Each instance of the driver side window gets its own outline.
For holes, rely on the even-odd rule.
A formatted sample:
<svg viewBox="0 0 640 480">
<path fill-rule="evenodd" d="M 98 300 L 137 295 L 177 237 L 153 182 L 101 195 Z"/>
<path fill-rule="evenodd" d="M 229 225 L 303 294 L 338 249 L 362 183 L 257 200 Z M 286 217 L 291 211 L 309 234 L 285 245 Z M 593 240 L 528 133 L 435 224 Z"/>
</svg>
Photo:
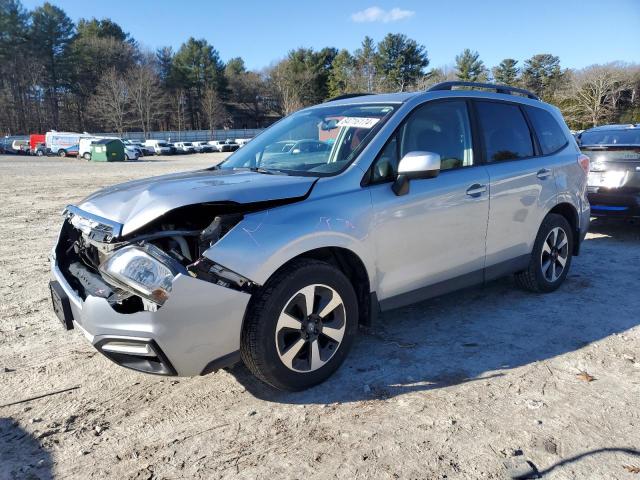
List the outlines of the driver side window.
<svg viewBox="0 0 640 480">
<path fill-rule="evenodd" d="M 454 100 L 441 102 L 430 102 L 412 112 L 389 140 L 372 166 L 371 179 L 373 183 L 392 180 L 396 177 L 399 160 L 409 152 L 418 151 L 425 151 L 437 153 L 441 156 L 441 171 L 471 166 L 474 164 L 470 124 L 465 100 Z"/>
</svg>

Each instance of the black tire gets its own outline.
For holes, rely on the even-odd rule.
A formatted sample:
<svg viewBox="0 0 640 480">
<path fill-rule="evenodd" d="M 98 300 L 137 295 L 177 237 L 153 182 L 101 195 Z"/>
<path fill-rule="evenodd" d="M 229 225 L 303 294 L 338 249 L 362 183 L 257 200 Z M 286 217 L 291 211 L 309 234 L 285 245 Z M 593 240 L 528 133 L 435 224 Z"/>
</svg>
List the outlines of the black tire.
<svg viewBox="0 0 640 480">
<path fill-rule="evenodd" d="M 563 216 L 551 213 L 546 216 L 541 225 L 535 241 L 529 265 L 527 269 L 521 272 L 515 273 L 515 280 L 517 285 L 522 289 L 538 293 L 547 293 L 555 291 L 562 284 L 566 277 L 571 265 L 574 242 L 573 231 L 568 221 Z M 543 248 L 551 232 L 558 227 L 566 236 L 567 243 L 558 253 L 563 256 L 566 252 L 565 264 L 559 276 L 554 280 L 550 280 L 543 270 Z M 548 257 L 549 254 L 545 254 L 545 258 L 547 258 L 551 261 L 554 257 Z"/>
<path fill-rule="evenodd" d="M 292 262 L 272 277 L 252 299 L 244 324 L 241 339 L 241 356 L 245 364 L 257 378 L 278 389 L 292 391 L 302 390 L 323 382 L 342 364 L 350 349 L 357 331 L 358 317 L 358 307 L 357 298 L 352 284 L 342 272 L 330 264 L 312 259 L 300 259 Z M 303 288 L 315 284 L 325 285 L 336 291 L 341 298 L 344 309 L 344 335 L 330 358 L 318 369 L 305 372 L 296 371 L 286 366 L 280 357 L 276 343 L 276 334 L 278 319 L 293 297 Z"/>
<path fill-rule="evenodd" d="M 64 149 L 60 149 L 58 152 L 58 156 L 63 158 L 64 157 L 68 156 L 67 155 L 66 151 Z"/>
<path fill-rule="evenodd" d="M 88 161 L 92 160 L 91 159 L 91 153 L 87 152 L 83 154 L 83 158 Z"/>
</svg>

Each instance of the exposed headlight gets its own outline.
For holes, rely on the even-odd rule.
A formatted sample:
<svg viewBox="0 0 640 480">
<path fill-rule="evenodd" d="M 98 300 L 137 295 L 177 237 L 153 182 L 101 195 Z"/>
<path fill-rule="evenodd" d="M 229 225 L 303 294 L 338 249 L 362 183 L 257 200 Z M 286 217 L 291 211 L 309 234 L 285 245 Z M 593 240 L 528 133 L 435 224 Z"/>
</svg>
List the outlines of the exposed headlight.
<svg viewBox="0 0 640 480">
<path fill-rule="evenodd" d="M 160 305 L 166 301 L 171 291 L 173 281 L 176 275 L 184 270 L 177 262 L 152 245 L 148 244 L 142 247 L 128 246 L 116 251 L 103 262 L 99 268 L 103 275 L 121 288 L 146 298 Z"/>
</svg>

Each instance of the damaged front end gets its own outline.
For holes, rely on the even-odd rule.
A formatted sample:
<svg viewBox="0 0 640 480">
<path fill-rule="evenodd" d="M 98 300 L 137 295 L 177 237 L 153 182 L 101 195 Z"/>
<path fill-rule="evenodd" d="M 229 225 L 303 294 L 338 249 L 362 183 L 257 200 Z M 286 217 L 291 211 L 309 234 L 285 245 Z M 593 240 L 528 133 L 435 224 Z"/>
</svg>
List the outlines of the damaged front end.
<svg viewBox="0 0 640 480">
<path fill-rule="evenodd" d="M 120 235 L 122 226 L 70 206 L 65 210 L 65 220 L 55 252 L 57 265 L 70 285 L 83 300 L 91 296 L 105 299 L 114 310 L 120 313 L 133 313 L 141 311 L 155 311 L 162 307 L 171 294 L 174 277 L 181 274 L 250 294 L 256 285 L 248 279 L 204 257 L 203 253 L 213 245 L 244 218 L 239 205 L 219 204 L 203 204 L 179 208 L 165 215 L 136 232 L 125 236 Z"/>
</svg>

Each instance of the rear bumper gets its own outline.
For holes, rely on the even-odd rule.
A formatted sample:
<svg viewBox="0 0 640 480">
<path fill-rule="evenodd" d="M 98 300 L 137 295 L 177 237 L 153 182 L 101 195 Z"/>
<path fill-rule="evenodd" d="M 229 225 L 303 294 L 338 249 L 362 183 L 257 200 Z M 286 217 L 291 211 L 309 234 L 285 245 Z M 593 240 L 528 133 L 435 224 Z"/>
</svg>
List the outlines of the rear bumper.
<svg viewBox="0 0 640 480">
<path fill-rule="evenodd" d="M 602 217 L 622 217 L 626 218 L 633 217 L 640 217 L 640 189 L 633 189 L 627 188 L 613 189 L 596 188 L 589 190 L 588 197 L 591 207 L 591 212 L 593 216 Z"/>
<path fill-rule="evenodd" d="M 155 312 L 145 311 L 127 314 L 116 312 L 105 299 L 92 296 L 83 299 L 72 289 L 52 257 L 51 279 L 60 285 L 68 297 L 74 326 L 81 331 L 90 343 L 108 358 L 122 366 L 149 373 L 184 376 L 200 375 L 211 371 L 211 365 L 221 368 L 237 360 L 242 322 L 251 295 L 179 274 L 174 281 L 171 296 L 163 306 Z"/>
</svg>

